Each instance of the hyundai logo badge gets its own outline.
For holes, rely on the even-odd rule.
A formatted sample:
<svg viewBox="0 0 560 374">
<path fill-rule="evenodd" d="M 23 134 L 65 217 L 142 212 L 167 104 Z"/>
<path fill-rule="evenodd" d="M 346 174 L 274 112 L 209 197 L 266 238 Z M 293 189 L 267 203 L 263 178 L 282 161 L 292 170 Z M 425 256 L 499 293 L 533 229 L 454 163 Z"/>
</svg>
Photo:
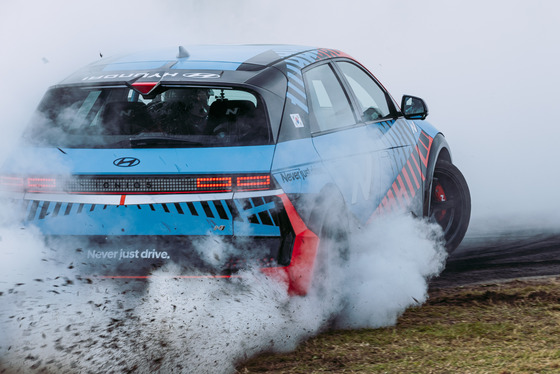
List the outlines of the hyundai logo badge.
<svg viewBox="0 0 560 374">
<path fill-rule="evenodd" d="M 132 157 L 122 157 L 113 161 L 113 164 L 118 167 L 132 167 L 138 165 L 140 162 L 140 160 L 136 158 Z"/>
</svg>

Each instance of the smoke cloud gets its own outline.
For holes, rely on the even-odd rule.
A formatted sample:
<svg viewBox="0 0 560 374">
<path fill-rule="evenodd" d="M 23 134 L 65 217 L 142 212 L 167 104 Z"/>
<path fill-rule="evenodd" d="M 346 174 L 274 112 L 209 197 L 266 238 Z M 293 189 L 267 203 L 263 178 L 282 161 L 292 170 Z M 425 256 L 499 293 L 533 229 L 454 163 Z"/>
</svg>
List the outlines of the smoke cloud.
<svg viewBox="0 0 560 374">
<path fill-rule="evenodd" d="M 306 297 L 289 296 L 283 284 L 262 274 L 259 270 L 247 270 L 230 280 L 203 279 L 189 280 L 166 277 L 175 270 L 169 267 L 156 273 L 147 283 L 138 281 L 130 283 L 96 279 L 82 279 L 75 273 L 72 258 L 57 262 L 56 248 L 45 248 L 35 233 L 6 229 L 3 233 L 2 249 L 9 264 L 19 264 L 22 268 L 3 268 L 0 319 L 3 334 L 0 346 L 0 367 L 13 370 L 32 369 L 54 372 L 109 371 L 210 373 L 234 371 L 236 365 L 257 354 L 268 351 L 283 352 L 292 350 L 302 341 L 330 327 L 346 328 L 390 326 L 407 307 L 423 303 L 427 297 L 427 280 L 441 271 L 446 254 L 444 247 L 439 244 L 440 228 L 417 220 L 407 215 L 394 215 L 380 221 L 369 230 L 358 230 L 351 235 L 349 259 L 333 256 L 328 265 L 328 276 L 320 280 Z M 220 243 L 205 243 L 209 252 L 220 247 Z"/>
</svg>

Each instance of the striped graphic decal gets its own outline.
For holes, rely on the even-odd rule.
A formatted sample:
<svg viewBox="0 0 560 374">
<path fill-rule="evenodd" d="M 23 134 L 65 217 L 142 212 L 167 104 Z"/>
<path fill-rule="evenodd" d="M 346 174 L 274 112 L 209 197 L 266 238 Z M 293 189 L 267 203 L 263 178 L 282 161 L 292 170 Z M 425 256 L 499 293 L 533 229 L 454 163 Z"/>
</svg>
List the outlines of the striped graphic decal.
<svg viewBox="0 0 560 374">
<path fill-rule="evenodd" d="M 38 226 L 47 235 L 207 235 L 209 230 L 220 235 L 247 235 L 276 236 L 280 235 L 280 226 L 279 213 L 282 209 L 281 200 L 276 196 L 261 196 L 257 197 L 227 200 L 218 200 L 132 205 L 111 205 L 33 200 L 22 201 L 23 220 Z"/>
<path fill-rule="evenodd" d="M 307 98 L 305 92 L 304 82 L 301 70 L 306 66 L 316 61 L 317 57 L 317 51 L 309 51 L 287 59 L 286 63 L 288 82 L 288 89 L 286 95 L 287 99 L 289 99 L 293 105 L 297 106 L 307 113 L 309 113 L 309 110 L 307 106 Z"/>
<path fill-rule="evenodd" d="M 409 156 L 396 178 L 372 216 L 367 222 L 377 215 L 389 212 L 406 209 L 419 191 L 422 192 L 422 187 L 425 180 L 429 153 L 432 145 L 433 139 L 423 131 L 419 135 L 418 141 L 413 151 Z"/>
<path fill-rule="evenodd" d="M 306 96 L 302 73 L 302 69 L 311 64 L 324 59 L 336 57 L 350 57 L 342 52 L 330 49 L 318 49 L 298 54 L 285 60 L 287 70 L 288 84 L 288 88 L 286 96 L 291 102 L 294 105 L 302 109 L 305 113 L 309 113 L 309 109 L 307 106 L 307 98 Z M 276 52 L 280 55 L 283 54 Z"/>
</svg>

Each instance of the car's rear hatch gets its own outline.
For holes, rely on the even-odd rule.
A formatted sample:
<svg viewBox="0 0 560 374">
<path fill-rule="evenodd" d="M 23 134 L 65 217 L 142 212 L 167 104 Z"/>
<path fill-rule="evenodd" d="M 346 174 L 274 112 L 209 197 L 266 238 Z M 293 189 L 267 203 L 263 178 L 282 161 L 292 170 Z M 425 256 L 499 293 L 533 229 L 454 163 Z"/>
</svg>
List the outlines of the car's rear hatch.
<svg viewBox="0 0 560 374">
<path fill-rule="evenodd" d="M 23 226 L 36 226 L 47 239 L 51 248 L 59 248 L 56 256 L 69 257 L 85 268 L 85 272 L 114 276 L 142 276 L 166 263 L 181 264 L 183 274 L 190 265 L 200 269 L 212 265 L 218 273 L 228 273 L 251 261 L 257 261 L 261 267 L 289 263 L 290 228 L 279 196 L 282 192 L 270 177 L 274 145 L 261 146 L 163 149 L 114 149 L 28 148 L 23 150 L 5 165 L 1 181 L 3 188 L 18 204 Z M 220 258 L 205 257 L 213 252 L 220 253 Z"/>
</svg>

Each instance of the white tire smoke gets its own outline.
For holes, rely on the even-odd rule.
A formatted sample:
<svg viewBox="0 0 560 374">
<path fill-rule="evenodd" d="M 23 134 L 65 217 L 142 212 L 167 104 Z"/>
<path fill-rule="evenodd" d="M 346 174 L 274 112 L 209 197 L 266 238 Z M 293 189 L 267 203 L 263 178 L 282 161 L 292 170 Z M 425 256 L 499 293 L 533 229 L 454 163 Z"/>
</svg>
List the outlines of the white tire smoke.
<svg viewBox="0 0 560 374">
<path fill-rule="evenodd" d="M 114 280 L 77 280 L 70 263 L 49 263 L 51 249 L 43 247 L 39 237 L 30 232 L 22 234 L 12 229 L 2 233 L 1 251 L 15 255 L 3 265 L 0 295 L 3 307 L 0 311 L 0 323 L 3 334 L 0 346 L 1 369 L 26 371 L 32 369 L 60 372 L 93 371 L 171 372 L 200 373 L 234 372 L 237 364 L 264 351 L 283 352 L 293 350 L 302 341 L 330 327 L 343 328 L 391 326 L 407 307 L 424 302 L 427 296 L 427 280 L 442 270 L 446 252 L 439 240 L 439 227 L 402 215 L 387 217 L 381 217 L 368 228 L 352 233 L 349 255 L 345 260 L 335 256 L 321 285 L 328 285 L 329 298 L 313 290 L 306 297 L 290 297 L 283 285 L 265 276 L 258 269 L 242 272 L 240 277 L 227 280 L 203 279 L 187 280 L 166 277 L 167 271 L 156 273 L 148 283 L 135 282 L 124 285 Z"/>
</svg>

